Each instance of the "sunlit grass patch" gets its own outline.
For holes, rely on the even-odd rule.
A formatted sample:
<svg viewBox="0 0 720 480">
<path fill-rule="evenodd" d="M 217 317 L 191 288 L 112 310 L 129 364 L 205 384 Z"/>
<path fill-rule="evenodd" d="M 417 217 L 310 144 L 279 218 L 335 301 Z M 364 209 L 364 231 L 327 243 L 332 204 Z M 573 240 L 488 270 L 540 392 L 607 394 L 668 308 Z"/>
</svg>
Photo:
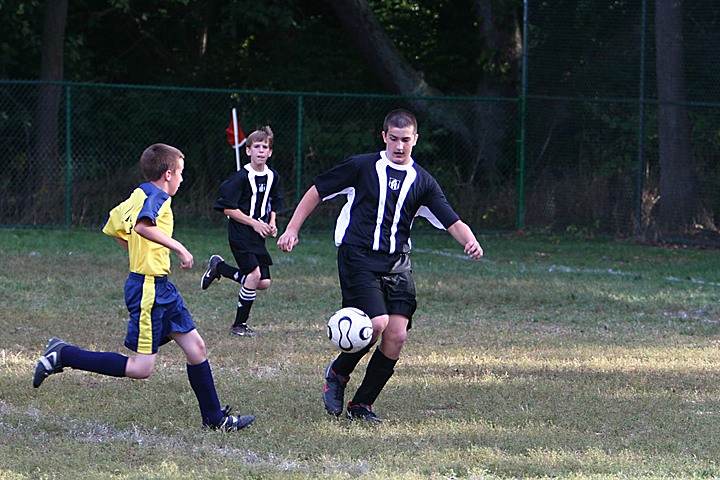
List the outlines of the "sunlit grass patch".
<svg viewBox="0 0 720 480">
<path fill-rule="evenodd" d="M 173 343 L 162 348 L 152 377 L 144 381 L 110 378 L 70 369 L 48 378 L 38 390 L 31 387 L 32 370 L 49 336 L 58 336 L 87 349 L 124 352 L 126 312 L 122 292 L 127 266 L 125 254 L 96 231 L 0 232 L 0 433 L 0 478 L 361 478 L 365 479 L 534 478 L 706 478 L 720 475 L 717 460 L 717 432 L 720 427 L 720 322 L 720 259 L 715 252 L 641 247 L 628 242 L 594 242 L 560 239 L 487 237 L 485 261 L 470 261 L 450 236 L 419 236 L 414 261 L 419 306 L 395 374 L 373 408 L 388 422 L 378 426 L 328 416 L 321 402 L 324 369 L 335 354 L 325 336 L 327 318 L 341 303 L 331 235 L 304 235 L 293 254 L 274 253 L 273 286 L 258 295 L 251 320 L 260 334 L 252 340 L 228 335 L 239 287 L 225 279 L 202 292 L 198 284 L 204 263 L 213 252 L 230 258 L 224 232 L 178 232 L 195 256 L 196 269 L 183 272 L 174 262 L 172 278 L 186 301 L 205 340 L 221 402 L 258 417 L 250 430 L 228 435 L 201 431 L 196 399 L 188 384 L 184 355 Z M 351 377 L 346 396 L 350 397 L 362 380 L 367 357 Z M 53 445 L 39 455 L 39 445 Z"/>
</svg>

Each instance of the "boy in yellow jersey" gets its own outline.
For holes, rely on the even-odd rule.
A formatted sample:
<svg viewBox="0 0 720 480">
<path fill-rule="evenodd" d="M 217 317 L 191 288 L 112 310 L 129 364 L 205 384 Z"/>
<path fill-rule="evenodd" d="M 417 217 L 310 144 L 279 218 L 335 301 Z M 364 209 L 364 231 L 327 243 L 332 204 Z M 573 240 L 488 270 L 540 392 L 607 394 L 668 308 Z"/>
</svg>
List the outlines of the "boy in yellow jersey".
<svg viewBox="0 0 720 480">
<path fill-rule="evenodd" d="M 192 317 L 175 287 L 168 279 L 171 249 L 181 260 L 181 268 L 188 269 L 193 267 L 193 257 L 183 244 L 172 238 L 174 222 L 171 201 L 183 180 L 184 156 L 179 149 L 164 144 L 153 144 L 145 150 L 140 159 L 141 169 L 146 180 L 133 191 L 130 197 L 112 210 L 102 230 L 106 234 L 114 237 L 129 253 L 130 272 L 125 285 L 125 297 L 130 316 L 124 345 L 136 354 L 132 357 L 110 352 L 98 352 L 83 350 L 56 338 L 50 340 L 34 371 L 33 385 L 36 389 L 50 374 L 62 372 L 64 367 L 99 373 L 110 376 L 146 379 L 152 374 L 159 346 L 174 340 L 186 354 L 188 378 L 199 403 L 203 427 L 225 431 L 236 431 L 249 425 L 255 420 L 252 415 L 240 416 L 230 415 L 228 406 L 221 408 L 206 354 L 205 343 L 195 327 Z"/>
</svg>

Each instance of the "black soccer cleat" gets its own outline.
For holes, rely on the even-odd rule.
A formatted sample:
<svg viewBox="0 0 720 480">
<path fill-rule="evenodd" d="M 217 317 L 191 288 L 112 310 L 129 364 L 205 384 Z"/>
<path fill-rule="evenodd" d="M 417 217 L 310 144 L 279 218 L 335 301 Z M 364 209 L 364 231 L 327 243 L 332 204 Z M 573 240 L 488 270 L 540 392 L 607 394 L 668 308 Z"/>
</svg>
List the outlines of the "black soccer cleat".
<svg viewBox="0 0 720 480">
<path fill-rule="evenodd" d="M 371 405 L 367 405 L 362 403 L 355 404 L 349 401 L 347 409 L 347 415 L 349 419 L 354 420 L 363 420 L 367 422 L 376 423 L 383 423 L 385 420 L 377 416 L 373 411 Z"/>
<path fill-rule="evenodd" d="M 217 271 L 217 265 L 225 260 L 220 255 L 212 255 L 209 260 L 207 269 L 203 275 L 201 282 L 201 289 L 206 290 L 215 280 L 219 280 L 221 276 Z"/>
<path fill-rule="evenodd" d="M 224 416 L 221 422 L 216 425 L 203 424 L 203 428 L 208 428 L 212 430 L 218 430 L 224 432 L 228 432 L 241 430 L 249 426 L 254 422 L 255 418 L 253 415 L 246 415 L 240 416 L 230 415 L 231 407 L 227 405 L 221 409 Z"/>
<path fill-rule="evenodd" d="M 340 416 L 342 413 L 344 405 L 344 392 L 350 377 L 349 375 L 338 375 L 332 370 L 333 361 L 328 366 L 325 376 L 325 384 L 323 394 L 323 399 L 326 410 L 330 415 Z"/>
<path fill-rule="evenodd" d="M 38 388 L 47 377 L 55 373 L 59 373 L 63 371 L 63 367 L 60 356 L 61 350 L 69 344 L 57 338 L 51 338 L 46 346 L 46 349 L 44 354 L 38 361 L 35 368 L 33 378 L 33 387 Z"/>
<path fill-rule="evenodd" d="M 246 324 L 242 324 L 238 326 L 233 326 L 230 328 L 230 332 L 232 335 L 248 337 L 254 337 L 258 334 Z"/>
</svg>

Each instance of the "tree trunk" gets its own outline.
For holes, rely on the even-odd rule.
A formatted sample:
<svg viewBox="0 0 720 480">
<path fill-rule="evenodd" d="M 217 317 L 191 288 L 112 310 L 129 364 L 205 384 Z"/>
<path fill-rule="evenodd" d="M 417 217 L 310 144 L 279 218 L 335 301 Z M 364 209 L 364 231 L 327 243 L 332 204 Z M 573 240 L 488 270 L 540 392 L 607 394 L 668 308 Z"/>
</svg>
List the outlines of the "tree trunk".
<svg viewBox="0 0 720 480">
<path fill-rule="evenodd" d="M 62 86 L 42 83 L 39 88 L 36 115 L 35 144 L 35 172 L 42 172 L 41 202 L 37 211 L 63 205 L 62 199 L 58 199 L 56 195 L 60 190 L 57 184 L 58 175 L 63 171 L 61 167 L 59 132 L 59 113 L 62 94 Z M 63 58 L 64 36 L 68 6 L 68 0 L 48 0 L 46 8 L 43 31 L 40 79 L 44 81 L 63 81 Z"/>
<path fill-rule="evenodd" d="M 366 0 L 331 0 L 329 2 L 341 23 L 362 53 L 369 68 L 384 86 L 396 94 L 411 96 L 436 96 L 442 94 L 426 83 L 421 73 L 413 69 L 380 24 Z M 447 128 L 458 134 L 468 147 L 471 146 L 471 136 L 466 124 L 451 109 L 447 109 L 419 100 L 411 100 L 411 109 L 431 115 Z"/>
<path fill-rule="evenodd" d="M 498 83 L 497 79 L 503 76 L 497 73 L 506 64 L 510 66 L 509 77 L 520 79 L 522 47 L 521 23 L 515 13 L 513 0 L 474 0 L 475 8 L 484 49 L 494 53 L 488 61 L 489 67 L 481 69 L 476 94 L 481 97 L 509 97 L 517 95 L 517 84 L 513 82 Z M 475 111 L 475 119 L 476 143 L 477 161 L 482 162 L 482 169 L 486 174 L 497 175 L 497 160 L 499 156 L 499 146 L 507 128 L 508 113 L 506 104 L 495 102 L 489 102 L 479 106 Z"/>
<path fill-rule="evenodd" d="M 366 0 L 333 0 L 328 2 L 343 26 L 362 53 L 369 68 L 380 81 L 393 93 L 410 96 L 437 96 L 443 94 L 425 81 L 421 72 L 416 71 L 404 57 L 380 24 Z M 493 175 L 499 150 L 498 145 L 505 133 L 507 116 L 506 105 L 495 102 L 478 102 L 469 117 L 456 109 L 456 105 L 449 105 L 442 102 L 429 102 L 418 99 L 409 101 L 411 108 L 417 112 L 422 112 L 454 134 L 474 160 L 470 167 L 458 172 L 458 182 L 469 184 L 475 180 L 478 173 Z M 495 3 L 488 0 L 476 0 L 476 14 L 481 24 L 479 32 L 486 47 L 496 53 L 498 61 L 510 60 L 518 69 L 521 47 L 517 18 L 511 32 L 501 32 L 498 17 L 507 17 L 507 12 L 513 11 L 506 2 Z M 477 94 L 484 97 L 502 97 L 508 86 L 492 83 L 491 75 L 479 70 Z"/>
<path fill-rule="evenodd" d="M 659 227 L 663 233 L 680 233 L 688 230 L 697 219 L 700 205 L 698 194 L 698 183 L 691 156 L 690 141 L 690 122 L 686 105 L 686 79 L 684 62 L 682 26 L 683 9 L 681 0 L 656 0 L 655 34 L 656 38 L 656 68 L 659 100 L 658 120 L 660 180 Z"/>
<path fill-rule="evenodd" d="M 369 68 L 384 86 L 390 90 L 402 95 L 434 95 L 439 94 L 427 84 L 419 73 L 413 69 L 398 50 L 377 19 L 374 12 L 365 0 L 331 0 L 329 2 L 341 23 L 362 53 Z"/>
</svg>

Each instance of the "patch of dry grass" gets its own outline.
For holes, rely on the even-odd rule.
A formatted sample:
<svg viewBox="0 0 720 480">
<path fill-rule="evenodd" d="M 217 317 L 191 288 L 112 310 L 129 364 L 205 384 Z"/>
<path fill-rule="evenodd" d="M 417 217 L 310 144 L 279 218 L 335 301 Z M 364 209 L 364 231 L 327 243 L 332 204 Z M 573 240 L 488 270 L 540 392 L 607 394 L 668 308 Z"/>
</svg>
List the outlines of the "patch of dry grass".
<svg viewBox="0 0 720 480">
<path fill-rule="evenodd" d="M 414 260 L 420 305 L 402 358 L 375 408 L 389 422 L 376 427 L 332 419 L 324 412 L 320 398 L 324 368 L 334 355 L 324 335 L 326 319 L 340 304 L 331 234 L 304 235 L 293 254 L 274 253 L 273 287 L 258 295 L 252 319 L 261 335 L 251 340 L 228 336 L 238 288 L 225 279 L 204 292 L 197 286 L 206 260 L 214 252 L 230 258 L 223 232 L 180 231 L 178 236 L 195 255 L 197 267 L 191 272 L 177 270 L 172 274 L 206 341 L 221 400 L 258 417 L 251 430 L 229 435 L 201 431 L 196 401 L 188 385 L 182 353 L 173 344 L 162 348 L 153 377 L 144 381 L 110 378 L 72 370 L 50 377 L 37 391 L 30 386 L 33 367 L 49 336 L 59 336 L 84 348 L 123 352 L 125 310 L 122 293 L 127 260 L 115 243 L 95 231 L 0 231 L 0 479 L 49 478 L 400 478 L 404 479 L 495 478 L 697 478 L 719 476 L 716 440 L 720 422 L 720 385 L 718 341 L 718 302 L 720 271 L 717 251 L 642 247 L 630 243 L 530 237 L 484 237 L 485 261 L 467 261 L 449 236 L 418 236 Z M 350 396 L 361 380 L 364 360 L 348 387 Z"/>
</svg>

